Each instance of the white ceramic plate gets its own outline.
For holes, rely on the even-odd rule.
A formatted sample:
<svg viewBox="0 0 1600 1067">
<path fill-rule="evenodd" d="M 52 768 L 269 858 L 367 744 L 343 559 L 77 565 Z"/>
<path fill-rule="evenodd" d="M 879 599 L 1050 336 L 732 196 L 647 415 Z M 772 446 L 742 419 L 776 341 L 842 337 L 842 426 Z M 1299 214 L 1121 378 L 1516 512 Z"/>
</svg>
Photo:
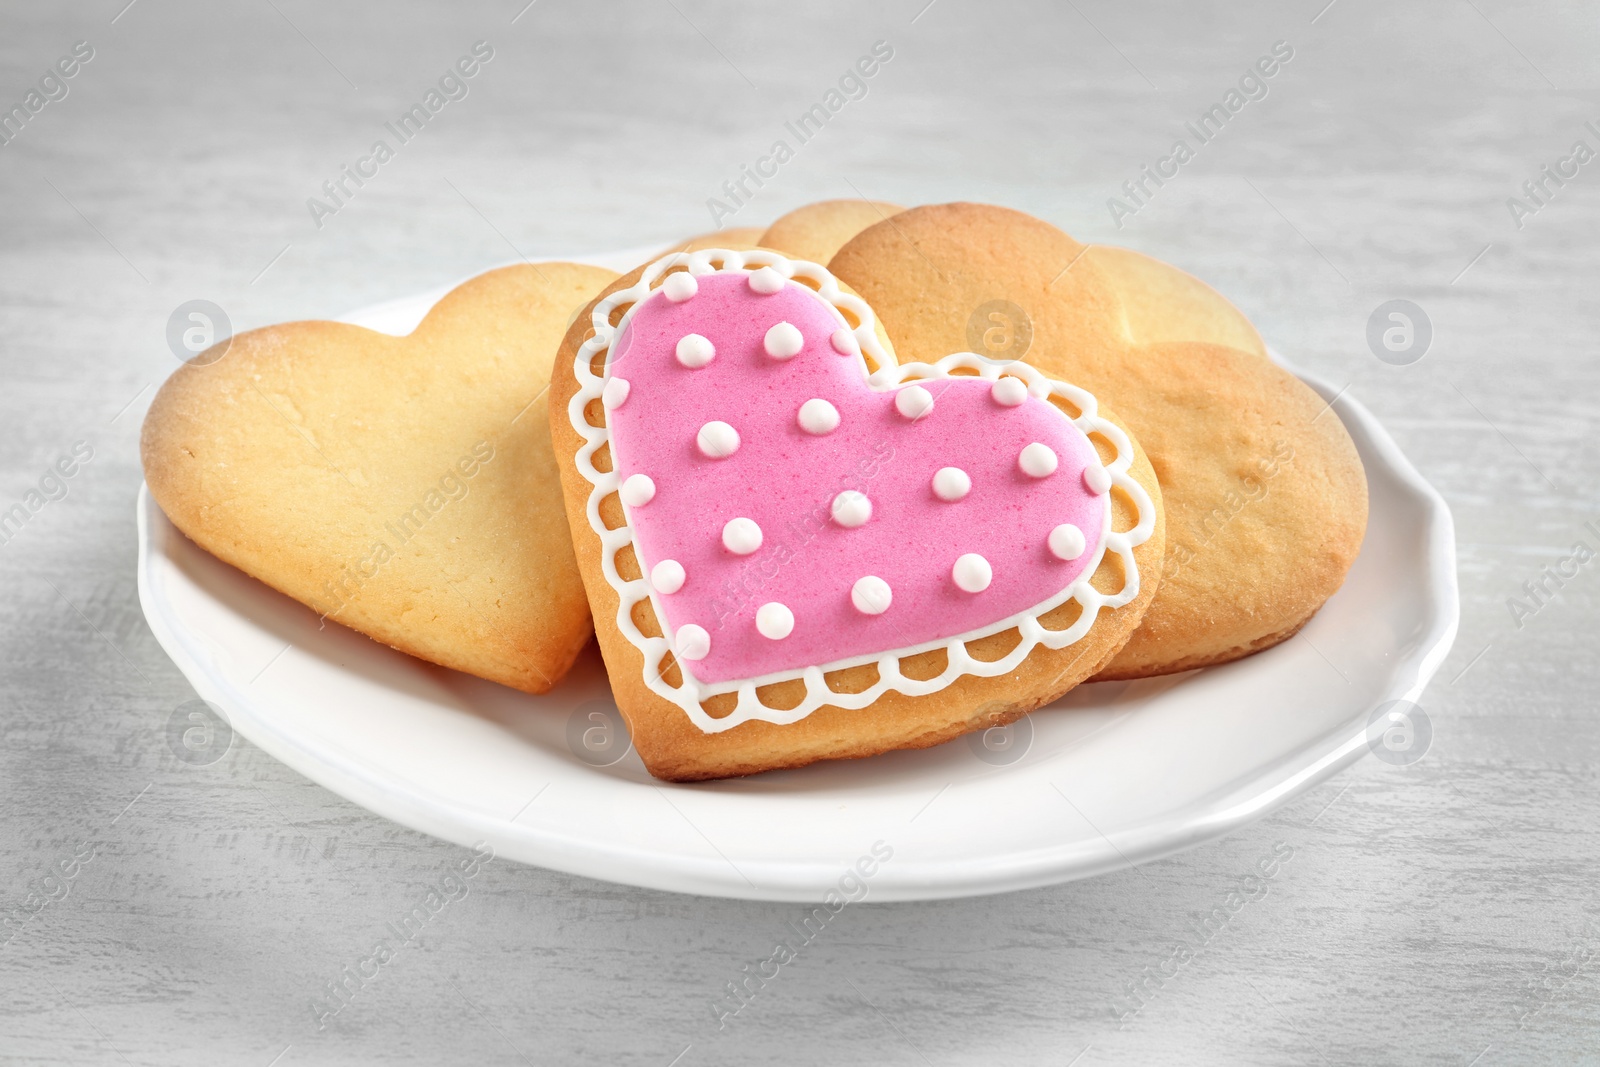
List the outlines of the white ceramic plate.
<svg viewBox="0 0 1600 1067">
<path fill-rule="evenodd" d="M 593 877 L 667 890 L 744 898 L 819 902 L 875 844 L 892 859 L 864 864 L 867 899 L 889 901 L 994 893 L 1081 878 L 1175 852 L 1258 818 L 1368 753 L 1368 715 L 1389 699 L 1417 700 L 1455 638 L 1458 614 L 1452 519 L 1445 505 L 1364 406 L 1302 373 L 1348 427 L 1367 468 L 1371 511 L 1365 543 L 1345 585 L 1295 640 L 1241 662 L 1163 679 L 1083 686 L 1005 733 L 975 735 L 932 749 L 689 786 L 655 782 L 632 751 L 607 767 L 592 766 L 567 739 L 600 724 L 588 716 L 609 708 L 604 671 L 592 644 L 570 677 L 545 697 L 526 695 L 412 659 L 335 625 L 319 626 L 316 614 L 206 554 L 174 528 L 144 490 L 138 502 L 139 596 L 154 634 L 203 698 L 222 708 L 233 728 L 279 760 L 352 801 L 411 828 L 464 845 L 487 842 L 503 857 Z M 408 332 L 446 288 L 354 313 L 344 320 L 393 333 Z M 624 271 L 648 258 L 649 249 L 585 259 Z"/>
</svg>

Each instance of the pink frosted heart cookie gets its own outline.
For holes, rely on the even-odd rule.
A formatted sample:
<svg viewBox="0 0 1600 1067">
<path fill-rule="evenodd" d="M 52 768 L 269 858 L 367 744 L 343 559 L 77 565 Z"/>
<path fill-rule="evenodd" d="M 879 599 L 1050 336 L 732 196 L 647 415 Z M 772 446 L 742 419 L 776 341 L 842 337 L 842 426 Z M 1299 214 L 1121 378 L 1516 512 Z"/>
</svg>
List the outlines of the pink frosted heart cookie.
<svg viewBox="0 0 1600 1067">
<path fill-rule="evenodd" d="M 1154 477 L 1132 439 L 1088 394 L 1027 367 L 961 352 L 929 364 L 896 365 L 876 337 L 871 310 L 820 267 L 763 251 L 710 250 L 667 256 L 613 286 L 569 332 L 552 389 L 552 428 L 580 565 L 618 702 L 651 773 L 674 779 L 716 777 L 926 744 L 1014 718 L 1068 690 L 1120 647 L 1149 600 L 1159 567 L 1160 511 Z"/>
</svg>

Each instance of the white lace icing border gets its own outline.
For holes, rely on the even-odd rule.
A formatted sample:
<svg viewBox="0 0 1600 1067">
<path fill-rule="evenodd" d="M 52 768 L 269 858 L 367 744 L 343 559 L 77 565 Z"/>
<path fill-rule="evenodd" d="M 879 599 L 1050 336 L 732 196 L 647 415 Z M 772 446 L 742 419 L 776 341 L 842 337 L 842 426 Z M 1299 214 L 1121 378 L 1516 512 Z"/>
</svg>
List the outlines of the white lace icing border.
<svg viewBox="0 0 1600 1067">
<path fill-rule="evenodd" d="M 867 707 L 889 690 L 914 697 L 936 693 L 963 676 L 994 677 L 1014 671 L 1037 646 L 1058 650 L 1084 637 L 1102 609 L 1124 606 L 1139 594 L 1139 572 L 1132 550 L 1152 535 L 1156 517 L 1150 496 L 1128 472 L 1134 456 L 1130 440 L 1116 425 L 1098 417 L 1096 397 L 1086 391 L 1051 379 L 1026 363 L 994 361 L 972 353 L 956 353 L 931 364 L 897 365 L 876 337 L 874 313 L 862 299 L 843 291 L 826 267 L 764 250 L 705 250 L 670 254 L 647 266 L 637 284 L 610 294 L 595 306 L 592 316 L 594 335 L 580 347 L 572 367 L 580 387 L 568 403 L 569 422 L 583 440 L 574 460 L 580 472 L 593 486 L 585 506 L 588 523 L 602 542 L 602 572 L 619 597 L 616 627 L 643 655 L 646 686 L 683 710 L 698 729 L 715 734 L 753 720 L 782 725 L 799 721 L 826 704 L 852 711 Z M 647 598 L 664 633 L 667 616 L 648 585 L 642 559 L 636 559 L 642 577 L 623 580 L 615 566 L 615 555 L 634 540 L 625 504 L 623 526 L 608 531 L 599 514 L 600 502 L 619 488 L 617 456 L 612 455 L 612 472 L 597 471 L 591 460 L 595 452 L 610 441 L 607 426 L 591 426 L 584 413 L 589 403 L 600 398 L 610 373 L 597 377 L 591 368 L 595 355 L 608 350 L 637 307 L 671 269 L 681 266 L 696 276 L 773 268 L 786 277 L 815 281 L 817 294 L 847 328 L 846 309 L 860 321 L 853 331 L 862 353 L 853 357 L 871 389 L 886 391 L 906 382 L 951 379 L 955 370 L 973 370 L 985 381 L 1007 374 L 1023 379 L 1033 397 L 1060 396 L 1081 412 L 1072 422 L 1086 436 L 1097 433 L 1114 445 L 1116 458 L 1104 468 L 1135 506 L 1139 520 L 1130 531 L 1113 531 L 1109 498 L 1096 554 L 1075 582 L 1044 602 L 978 630 L 911 647 L 715 685 L 696 681 L 684 660 L 676 660 L 682 682 L 673 687 L 662 677 L 664 659 L 671 651 L 670 636 L 647 637 L 633 624 L 632 609 Z M 859 693 L 838 693 L 826 686 L 825 674 L 866 663 L 877 663 L 878 681 Z M 780 710 L 762 705 L 756 691 L 762 686 L 797 678 L 805 680 L 806 696 L 795 708 Z M 1020 630 L 1021 640 L 1006 656 L 994 661 L 977 660 L 968 653 L 966 643 L 1013 629 Z M 917 681 L 900 673 L 900 659 L 939 649 L 946 651 L 947 668 L 935 678 Z M 1108 550 L 1122 557 L 1125 583 L 1116 594 L 1103 594 L 1090 583 Z M 1070 599 L 1078 601 L 1082 612 L 1070 628 L 1058 631 L 1046 629 L 1038 620 Z M 701 707 L 703 700 L 728 691 L 738 693 L 736 707 L 726 716 L 713 717 Z M 609 321 L 619 306 L 628 308 L 614 328 Z M 879 369 L 870 373 L 864 356 L 869 354 Z"/>
</svg>

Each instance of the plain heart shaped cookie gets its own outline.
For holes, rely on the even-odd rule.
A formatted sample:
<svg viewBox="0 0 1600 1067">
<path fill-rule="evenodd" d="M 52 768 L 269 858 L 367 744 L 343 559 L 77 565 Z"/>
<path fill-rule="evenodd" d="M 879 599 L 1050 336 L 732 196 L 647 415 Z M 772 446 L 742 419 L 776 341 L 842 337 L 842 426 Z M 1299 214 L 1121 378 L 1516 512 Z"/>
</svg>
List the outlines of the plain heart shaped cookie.
<svg viewBox="0 0 1600 1067">
<path fill-rule="evenodd" d="M 659 254 L 667 254 L 673 252 L 688 252 L 714 248 L 751 249 L 759 246 L 765 229 L 761 227 L 729 227 L 722 230 L 700 234 L 682 240 Z"/>
<path fill-rule="evenodd" d="M 1169 343 L 1207 343 L 1249 352 L 1264 360 L 1268 358 L 1264 342 L 1249 319 L 1216 290 L 1183 270 L 1134 250 L 1115 246 L 1091 245 L 1083 250 L 1083 262 L 1096 268 L 1101 279 L 1112 286 L 1120 299 L 1123 331 L 1131 345 L 1144 346 Z"/>
<path fill-rule="evenodd" d="M 759 246 L 782 252 L 790 257 L 825 264 L 857 233 L 906 209 L 891 203 L 857 199 L 821 201 L 800 207 L 775 220 L 756 242 Z"/>
<path fill-rule="evenodd" d="M 609 271 L 570 263 L 511 266 L 476 277 L 445 296 L 409 336 L 397 337 L 331 321 L 289 323 L 239 334 L 219 358 L 213 350 L 180 369 L 160 388 L 143 426 L 142 455 L 149 489 L 168 517 L 196 544 L 331 619 L 420 658 L 532 692 L 544 692 L 566 672 L 590 634 L 588 611 L 568 535 L 544 401 L 553 355 L 574 313 L 617 275 Z"/>
<path fill-rule="evenodd" d="M 1162 529 L 1156 481 L 1133 441 L 1089 394 L 1025 366 L 957 352 L 933 363 L 898 366 L 878 339 L 871 310 L 819 266 L 766 251 L 714 250 L 668 256 L 613 285 L 566 337 L 551 393 L 552 425 L 577 552 L 615 694 L 644 762 L 657 777 L 686 781 L 939 743 L 968 730 L 1007 722 L 1063 693 L 1103 664 L 1128 636 L 1154 591 Z"/>
<path fill-rule="evenodd" d="M 1264 357 L 1253 329 L 1227 313 L 1200 283 L 1127 253 L 1097 252 L 1038 219 L 1007 208 L 961 203 L 915 208 L 857 234 L 829 266 L 875 306 L 904 359 L 931 358 L 966 340 L 974 312 L 998 305 L 1029 324 L 1026 359 L 1046 372 L 1089 388 L 1126 419 L 1151 457 L 1163 489 L 1168 544 L 1161 589 L 1141 628 L 1100 677 L 1137 678 L 1227 662 L 1279 643 L 1295 634 L 1342 584 L 1363 540 L 1368 506 L 1363 468 L 1348 434 L 1321 396 Z M 1253 352 L 1214 342 L 1219 337 L 1253 346 Z"/>
</svg>

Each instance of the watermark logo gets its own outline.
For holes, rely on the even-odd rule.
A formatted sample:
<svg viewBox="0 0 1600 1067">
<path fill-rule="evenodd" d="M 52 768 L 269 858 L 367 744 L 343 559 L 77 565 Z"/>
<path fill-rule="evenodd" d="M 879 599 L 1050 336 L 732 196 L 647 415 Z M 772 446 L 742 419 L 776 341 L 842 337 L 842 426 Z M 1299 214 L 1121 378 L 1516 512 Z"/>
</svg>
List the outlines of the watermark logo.
<svg viewBox="0 0 1600 1067">
<path fill-rule="evenodd" d="M 232 345 L 231 322 L 227 314 L 219 305 L 205 299 L 193 299 L 179 305 L 169 316 L 166 329 L 167 344 L 174 356 L 183 362 L 198 366 L 210 365 L 222 359 Z"/>
<path fill-rule="evenodd" d="M 166 736 L 168 747 L 179 760 L 192 766 L 207 766 L 220 760 L 231 747 L 234 733 L 220 708 L 204 700 L 196 699 L 180 705 L 169 716 L 166 726 Z"/>
<path fill-rule="evenodd" d="M 987 728 L 975 730 L 965 735 L 965 741 L 972 754 L 984 763 L 993 766 L 1010 766 L 1024 758 L 1031 748 L 1034 738 L 1034 730 L 1031 717 L 1026 715 L 1012 722 L 1001 724 L 997 722 L 1005 708 L 1003 704 L 980 710 L 979 720 L 991 723 Z"/>
<path fill-rule="evenodd" d="M 1369 717 L 1366 734 L 1368 747 L 1377 758 L 1386 763 L 1398 766 L 1407 766 L 1421 760 L 1430 747 L 1433 734 L 1430 718 L 1420 706 L 1405 700 L 1392 700 L 1377 706 Z"/>
<path fill-rule="evenodd" d="M 1021 307 L 1008 300 L 992 300 L 981 305 L 973 311 L 966 324 L 966 338 L 969 351 L 996 360 L 1021 360 L 1028 352 L 1034 336 L 1030 317 Z"/>
<path fill-rule="evenodd" d="M 1431 321 L 1425 311 L 1414 302 L 1403 299 L 1392 299 L 1378 306 L 1369 317 L 1366 330 L 1367 342 L 1374 356 L 1384 363 L 1397 366 L 1413 365 L 1424 356 L 1430 346 L 1433 334 Z"/>
<path fill-rule="evenodd" d="M 625 723 L 614 701 L 602 699 L 585 702 L 578 706 L 569 716 L 566 733 L 568 747 L 577 758 L 590 766 L 599 768 L 612 766 L 624 758 L 632 750 L 631 737 Z"/>
</svg>

